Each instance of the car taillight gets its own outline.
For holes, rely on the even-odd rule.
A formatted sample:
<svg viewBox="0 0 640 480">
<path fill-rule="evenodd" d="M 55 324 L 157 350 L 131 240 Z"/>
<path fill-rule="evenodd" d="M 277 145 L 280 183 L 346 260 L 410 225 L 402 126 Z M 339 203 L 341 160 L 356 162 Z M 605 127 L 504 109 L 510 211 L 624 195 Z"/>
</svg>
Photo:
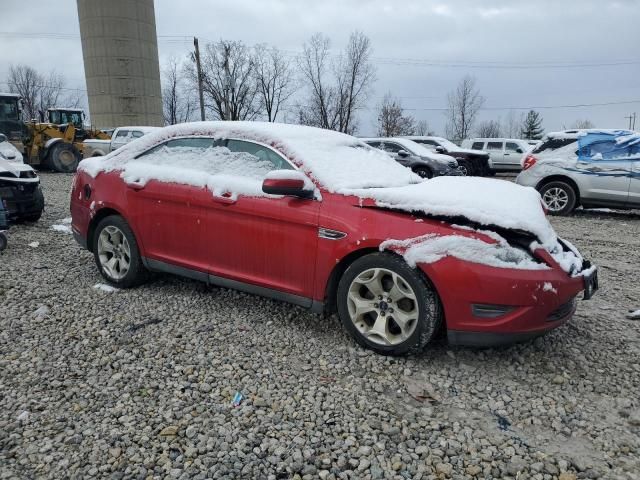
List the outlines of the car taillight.
<svg viewBox="0 0 640 480">
<path fill-rule="evenodd" d="M 536 164 L 537 160 L 537 158 L 531 154 L 528 154 L 524 160 L 523 163 L 523 170 L 526 170 L 532 167 Z"/>
</svg>

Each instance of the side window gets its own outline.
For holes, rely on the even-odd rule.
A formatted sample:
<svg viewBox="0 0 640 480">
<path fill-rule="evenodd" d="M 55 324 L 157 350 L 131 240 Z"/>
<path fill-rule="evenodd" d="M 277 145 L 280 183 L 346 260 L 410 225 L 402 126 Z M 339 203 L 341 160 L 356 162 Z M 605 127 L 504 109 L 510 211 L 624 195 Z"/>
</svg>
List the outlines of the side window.
<svg viewBox="0 0 640 480">
<path fill-rule="evenodd" d="M 173 149 L 181 148 L 182 147 L 192 149 L 200 149 L 204 150 L 208 148 L 217 147 L 222 145 L 222 141 L 211 138 L 197 137 L 190 138 L 182 138 L 170 140 L 164 143 L 157 145 L 137 156 L 136 158 L 140 158 L 163 151 L 169 152 Z"/>
<path fill-rule="evenodd" d="M 366 142 L 367 144 L 368 145 L 374 148 L 380 149 L 381 147 L 381 142 L 377 141 L 373 141 L 371 142 Z"/>
<path fill-rule="evenodd" d="M 503 142 L 488 142 L 487 145 L 487 150 L 500 150 L 500 152 L 503 148 Z"/>
<path fill-rule="evenodd" d="M 121 139 L 121 140 L 127 137 L 129 133 L 129 131 L 127 130 L 119 130 L 115 138 L 117 139 Z"/>
<path fill-rule="evenodd" d="M 404 149 L 403 147 L 398 144 L 388 142 L 384 142 L 384 150 L 390 153 L 396 153 Z"/>
<path fill-rule="evenodd" d="M 517 144 L 513 142 L 506 142 L 505 147 L 506 150 L 513 151 L 519 153 L 523 153 L 523 149 Z"/>
<path fill-rule="evenodd" d="M 232 152 L 241 152 L 250 154 L 258 161 L 262 163 L 268 162 L 272 165 L 267 169 L 272 170 L 289 169 L 293 170 L 293 168 L 283 157 L 266 147 L 248 141 L 236 140 L 228 140 L 225 146 Z"/>
<path fill-rule="evenodd" d="M 484 146 L 484 142 L 474 142 L 471 148 L 475 150 L 482 150 Z"/>
<path fill-rule="evenodd" d="M 132 131 L 132 137 L 135 138 L 139 138 L 143 136 L 144 135 L 143 132 L 139 131 Z"/>
</svg>

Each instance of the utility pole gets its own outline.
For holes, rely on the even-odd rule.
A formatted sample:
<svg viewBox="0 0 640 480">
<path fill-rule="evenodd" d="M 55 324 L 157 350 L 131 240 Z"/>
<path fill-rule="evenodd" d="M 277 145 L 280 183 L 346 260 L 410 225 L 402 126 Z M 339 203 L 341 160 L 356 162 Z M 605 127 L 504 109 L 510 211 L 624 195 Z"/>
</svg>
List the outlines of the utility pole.
<svg viewBox="0 0 640 480">
<path fill-rule="evenodd" d="M 632 115 L 628 115 L 630 116 L 625 116 L 624 118 L 629 120 L 629 130 L 633 129 L 632 128 L 632 119 L 635 117 Z"/>
<path fill-rule="evenodd" d="M 636 118 L 636 112 L 634 112 L 633 115 L 633 124 L 631 130 L 634 130 L 635 132 Z"/>
<path fill-rule="evenodd" d="M 197 71 L 199 96 L 200 106 L 201 120 L 204 121 L 205 119 L 204 101 L 203 90 L 203 84 L 201 68 L 198 38 L 194 37 L 195 56 Z"/>
</svg>

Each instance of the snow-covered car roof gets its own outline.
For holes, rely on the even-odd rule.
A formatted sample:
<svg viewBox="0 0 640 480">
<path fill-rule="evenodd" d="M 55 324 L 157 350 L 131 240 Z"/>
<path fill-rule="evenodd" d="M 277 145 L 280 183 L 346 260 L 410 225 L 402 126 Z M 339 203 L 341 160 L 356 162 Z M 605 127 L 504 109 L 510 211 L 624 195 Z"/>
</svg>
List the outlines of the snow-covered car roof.
<svg viewBox="0 0 640 480">
<path fill-rule="evenodd" d="M 592 133 L 599 134 L 599 133 L 615 135 L 634 134 L 635 132 L 629 130 L 617 129 L 571 129 L 568 130 L 549 132 L 545 135 L 541 141 L 548 139 L 577 139 L 582 136 Z"/>
<path fill-rule="evenodd" d="M 84 110 L 80 108 L 71 107 L 65 108 L 67 107 L 54 107 L 46 109 L 49 111 L 64 111 L 79 112 L 83 112 Z"/>
<path fill-rule="evenodd" d="M 145 126 L 121 126 L 123 127 L 118 127 L 118 129 L 123 130 L 137 130 L 141 131 L 145 133 L 149 133 L 158 130 L 163 127 Z"/>
<path fill-rule="evenodd" d="M 106 156 L 94 159 L 84 159 L 79 167 L 95 177 L 100 171 L 119 170 L 130 160 L 149 149 L 173 138 L 179 137 L 200 136 L 225 139 L 234 138 L 254 141 L 268 145 L 282 153 L 301 169 L 309 174 L 322 186 L 331 192 L 339 192 L 346 189 L 363 188 L 378 186 L 399 186 L 422 181 L 419 176 L 397 163 L 386 154 L 370 147 L 356 138 L 342 133 L 308 126 L 262 122 L 194 122 L 165 127 L 154 131 L 122 147 Z"/>
<path fill-rule="evenodd" d="M 20 94 L 14 93 L 4 92 L 0 92 L 0 97 L 11 97 L 20 98 L 21 96 Z"/>
</svg>

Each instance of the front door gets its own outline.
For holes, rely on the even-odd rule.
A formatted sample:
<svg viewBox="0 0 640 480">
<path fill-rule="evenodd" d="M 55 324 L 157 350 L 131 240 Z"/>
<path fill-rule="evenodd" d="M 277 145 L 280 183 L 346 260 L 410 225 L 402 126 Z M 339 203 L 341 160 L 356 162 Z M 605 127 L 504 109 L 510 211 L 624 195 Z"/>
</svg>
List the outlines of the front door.
<svg viewBox="0 0 640 480">
<path fill-rule="evenodd" d="M 234 164 L 234 168 L 229 170 L 226 195 L 222 188 L 214 192 L 207 218 L 206 234 L 209 244 L 208 253 L 210 262 L 211 282 L 225 285 L 225 279 L 256 287 L 273 290 L 297 297 L 310 299 L 313 295 L 316 253 L 318 238 L 318 218 L 320 201 L 287 197 L 263 196 L 259 193 L 261 189 L 262 178 L 268 171 L 294 168 L 285 158 L 266 145 L 240 140 L 227 140 L 225 145 L 232 153 L 230 159 Z"/>
<path fill-rule="evenodd" d="M 500 141 L 488 141 L 487 143 L 486 150 L 490 157 L 489 160 L 490 167 L 493 169 L 500 169 L 504 168 L 504 142 Z"/>
<path fill-rule="evenodd" d="M 632 162 L 632 169 L 631 173 L 629 194 L 628 201 L 630 207 L 636 208 L 640 208 L 640 159 Z"/>
<path fill-rule="evenodd" d="M 505 169 L 516 170 L 521 170 L 521 161 L 524 151 L 521 146 L 514 142 L 505 142 L 505 146 L 503 160 Z"/>
</svg>

